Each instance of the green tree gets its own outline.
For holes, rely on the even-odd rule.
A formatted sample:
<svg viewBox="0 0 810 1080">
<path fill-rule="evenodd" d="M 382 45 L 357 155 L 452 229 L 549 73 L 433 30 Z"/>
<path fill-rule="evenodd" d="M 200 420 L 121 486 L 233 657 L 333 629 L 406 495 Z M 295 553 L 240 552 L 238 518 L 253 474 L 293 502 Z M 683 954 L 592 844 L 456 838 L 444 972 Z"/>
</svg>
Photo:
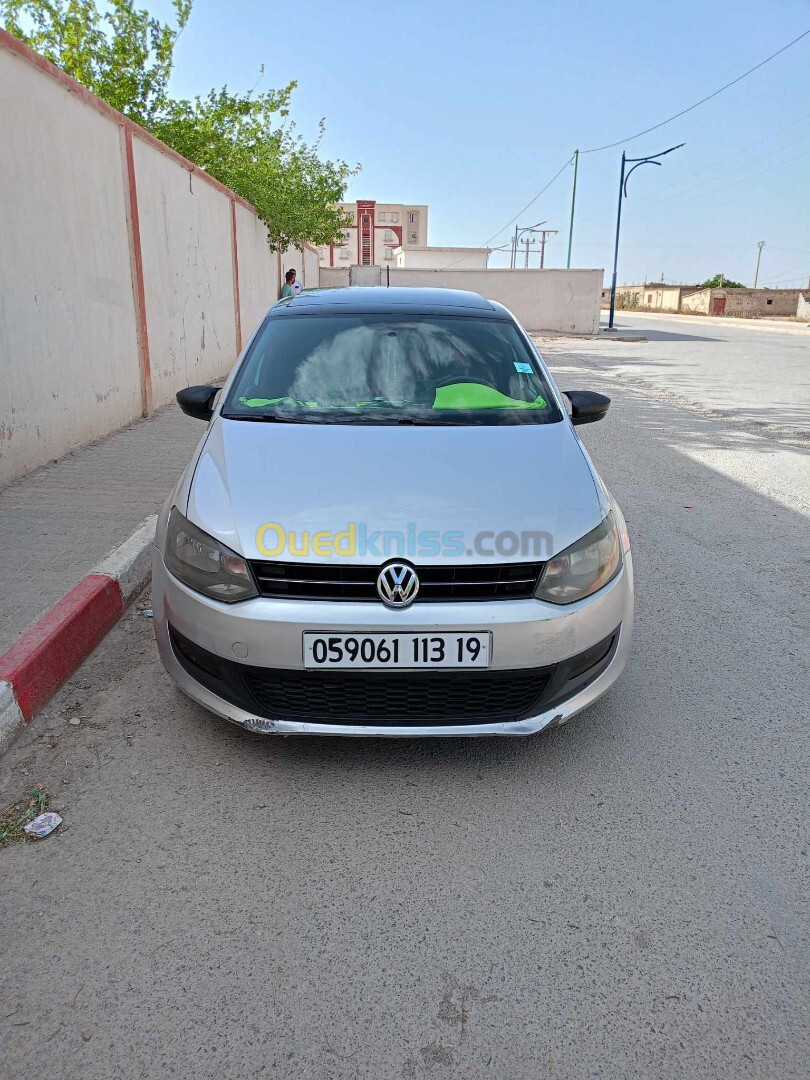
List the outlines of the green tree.
<svg viewBox="0 0 810 1080">
<path fill-rule="evenodd" d="M 727 288 L 731 289 L 740 288 L 746 288 L 744 284 L 729 279 L 722 274 L 718 273 L 711 278 L 701 284 L 700 288 Z"/>
<path fill-rule="evenodd" d="M 175 43 L 189 20 L 193 0 L 173 0 L 175 24 L 162 23 L 143 9 L 135 9 L 134 0 L 106 0 L 105 10 L 99 11 L 94 0 L 0 0 L 0 16 L 7 29 L 115 108 L 144 127 L 255 206 L 267 227 L 269 243 L 274 250 L 308 242 L 320 245 L 338 242 L 349 220 L 334 204 L 342 200 L 348 179 L 358 171 L 342 161 L 327 161 L 318 156 L 325 127 L 321 120 L 318 138 L 312 145 L 306 143 L 289 120 L 290 102 L 296 83 L 258 94 L 234 94 L 226 86 L 190 100 L 174 99 L 168 93 Z"/>
<path fill-rule="evenodd" d="M 174 45 L 189 18 L 193 0 L 173 0 L 177 27 L 162 23 L 144 10 L 135 10 L 133 0 L 107 0 L 108 11 L 99 12 L 94 0 L 0 0 L 0 16 L 7 30 L 121 112 L 147 128 L 167 101 L 167 87 L 173 64 Z"/>
<path fill-rule="evenodd" d="M 318 153 L 325 126 L 321 120 L 318 139 L 314 145 L 306 144 L 289 121 L 283 126 L 274 123 L 274 119 L 288 117 L 291 96 L 296 84 L 291 82 L 286 88 L 253 95 L 231 93 L 227 87 L 192 100 L 168 101 L 152 127 L 154 134 L 254 205 L 265 223 L 272 248 L 281 250 L 305 240 L 320 246 L 340 241 L 343 229 L 349 224 L 347 216 L 333 205 L 343 198 L 347 181 L 354 171 L 343 162 L 322 161 Z"/>
</svg>

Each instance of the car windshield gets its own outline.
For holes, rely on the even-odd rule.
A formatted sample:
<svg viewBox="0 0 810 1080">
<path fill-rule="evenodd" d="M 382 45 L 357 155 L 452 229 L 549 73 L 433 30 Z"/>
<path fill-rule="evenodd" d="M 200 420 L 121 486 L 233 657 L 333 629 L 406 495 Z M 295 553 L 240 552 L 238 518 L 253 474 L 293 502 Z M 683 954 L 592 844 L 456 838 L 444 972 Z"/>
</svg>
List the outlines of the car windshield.
<svg viewBox="0 0 810 1080">
<path fill-rule="evenodd" d="M 268 317 L 247 354 L 224 404 L 222 415 L 230 419 L 320 423 L 513 424 L 557 422 L 562 418 L 534 354 L 513 324 L 502 320 L 436 315 L 328 314 Z"/>
</svg>

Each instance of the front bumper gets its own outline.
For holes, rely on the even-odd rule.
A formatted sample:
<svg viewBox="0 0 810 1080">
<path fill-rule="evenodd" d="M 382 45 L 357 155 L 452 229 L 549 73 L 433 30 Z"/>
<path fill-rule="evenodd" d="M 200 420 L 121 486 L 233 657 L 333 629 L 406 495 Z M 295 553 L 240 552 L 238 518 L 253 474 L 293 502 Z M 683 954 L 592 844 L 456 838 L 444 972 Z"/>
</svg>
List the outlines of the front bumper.
<svg viewBox="0 0 810 1080">
<path fill-rule="evenodd" d="M 620 676 L 629 654 L 633 617 L 632 558 L 627 551 L 623 570 L 605 589 L 581 602 L 564 608 L 534 600 L 419 605 L 393 613 L 379 604 L 256 599 L 230 606 L 213 601 L 187 588 L 168 572 L 157 549 L 153 561 L 153 602 L 155 631 L 162 662 L 181 690 L 215 714 L 253 731 L 265 733 L 403 737 L 435 736 L 530 735 L 563 723 L 598 699 Z M 508 720 L 443 723 L 439 716 L 427 723 L 328 722 L 271 715 L 245 707 L 246 702 L 220 695 L 191 674 L 186 657 L 181 663 L 169 630 L 229 664 L 249 669 L 270 669 L 298 673 L 303 671 L 302 636 L 305 630 L 367 632 L 493 631 L 492 672 L 508 673 L 561 665 L 617 634 L 609 655 L 595 676 L 573 694 L 528 716 Z"/>
</svg>

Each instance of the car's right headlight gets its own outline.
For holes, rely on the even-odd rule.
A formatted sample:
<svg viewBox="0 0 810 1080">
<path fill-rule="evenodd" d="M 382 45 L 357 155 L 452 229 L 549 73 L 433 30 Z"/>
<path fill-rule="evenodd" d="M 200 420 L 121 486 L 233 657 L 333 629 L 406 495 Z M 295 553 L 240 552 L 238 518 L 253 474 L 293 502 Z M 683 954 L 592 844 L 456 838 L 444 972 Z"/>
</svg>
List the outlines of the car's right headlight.
<svg viewBox="0 0 810 1080">
<path fill-rule="evenodd" d="M 204 532 L 187 519 L 174 507 L 171 511 L 168 522 L 164 553 L 164 560 L 169 571 L 191 588 L 215 599 L 231 603 L 260 595 L 245 559 L 217 540 Z"/>
<path fill-rule="evenodd" d="M 550 560 L 547 564 L 535 592 L 537 598 L 558 604 L 569 604 L 587 597 L 609 583 L 621 569 L 622 563 L 621 542 L 613 516 L 610 512 L 596 528 Z"/>
</svg>

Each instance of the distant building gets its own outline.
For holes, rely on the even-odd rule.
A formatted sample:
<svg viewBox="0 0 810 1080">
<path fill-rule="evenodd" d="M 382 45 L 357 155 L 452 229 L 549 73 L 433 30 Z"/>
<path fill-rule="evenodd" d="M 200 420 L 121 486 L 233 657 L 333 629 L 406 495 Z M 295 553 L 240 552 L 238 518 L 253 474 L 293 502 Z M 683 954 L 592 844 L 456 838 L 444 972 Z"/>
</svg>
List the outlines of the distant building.
<svg viewBox="0 0 810 1080">
<path fill-rule="evenodd" d="M 426 246 L 428 247 L 399 247 L 394 251 L 396 268 L 437 269 L 486 269 L 491 249 L 485 248 Z"/>
<path fill-rule="evenodd" d="M 681 310 L 684 297 L 700 289 L 700 285 L 674 285 L 658 283 L 616 286 L 616 307 L 620 309 L 641 310 L 653 310 L 671 312 L 677 312 Z M 602 288 L 602 307 L 610 307 L 610 288 Z"/>
<path fill-rule="evenodd" d="M 745 317 L 782 316 L 796 316 L 800 305 L 801 290 L 725 288 L 710 289 L 695 285 L 674 285 L 656 283 L 652 284 L 616 286 L 616 310 L 642 310 Z M 610 288 L 602 288 L 602 308 L 608 308 L 610 303 Z"/>
<path fill-rule="evenodd" d="M 353 224 L 345 231 L 343 244 L 319 248 L 321 266 L 379 265 L 395 265 L 395 252 L 397 248 L 409 249 L 427 246 L 428 206 L 423 204 L 394 204 L 378 203 L 372 200 L 359 200 L 354 203 L 340 203 L 339 207 L 351 216 Z"/>
<path fill-rule="evenodd" d="M 681 310 L 685 313 L 691 313 L 745 317 L 782 316 L 797 316 L 801 290 L 777 289 L 723 289 L 701 289 L 684 298 Z"/>
</svg>

